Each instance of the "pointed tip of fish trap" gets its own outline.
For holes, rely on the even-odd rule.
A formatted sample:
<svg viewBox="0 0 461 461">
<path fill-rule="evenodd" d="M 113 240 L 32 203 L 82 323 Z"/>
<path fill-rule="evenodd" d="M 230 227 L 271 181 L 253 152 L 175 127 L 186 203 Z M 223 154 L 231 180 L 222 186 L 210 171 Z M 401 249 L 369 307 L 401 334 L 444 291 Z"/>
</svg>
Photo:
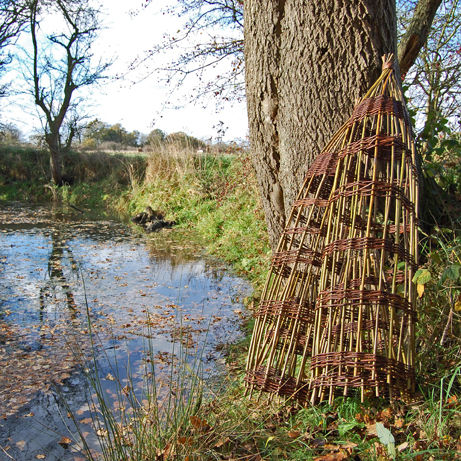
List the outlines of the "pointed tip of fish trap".
<svg viewBox="0 0 461 461">
<path fill-rule="evenodd" d="M 387 69 L 393 69 L 394 63 L 394 55 L 393 53 L 389 53 L 382 56 L 382 69 L 383 71 Z"/>
<path fill-rule="evenodd" d="M 255 323 L 247 361 L 246 381 L 249 392 L 262 391 L 297 399 L 302 403 L 332 400 L 336 394 L 346 395 L 354 390 L 361 393 L 362 399 L 369 394 L 391 398 L 409 396 L 414 388 L 414 367 L 415 345 L 414 333 L 416 292 L 412 279 L 417 266 L 417 212 L 418 182 L 411 128 L 400 87 L 395 78 L 392 54 L 383 57 L 383 72 L 354 110 L 350 118 L 338 131 L 312 164 L 292 208 L 272 263 L 259 307 L 255 314 Z"/>
</svg>

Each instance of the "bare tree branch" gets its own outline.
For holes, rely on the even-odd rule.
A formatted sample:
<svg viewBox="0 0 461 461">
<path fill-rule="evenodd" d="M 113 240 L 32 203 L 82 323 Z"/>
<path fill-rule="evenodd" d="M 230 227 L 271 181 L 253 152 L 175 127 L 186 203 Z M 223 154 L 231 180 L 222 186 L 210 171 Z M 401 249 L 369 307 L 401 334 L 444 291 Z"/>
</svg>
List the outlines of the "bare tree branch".
<svg viewBox="0 0 461 461">
<path fill-rule="evenodd" d="M 87 0 L 58 0 L 54 1 L 44 0 L 31 0 L 29 13 L 30 31 L 33 52 L 30 64 L 32 68 L 32 92 L 36 104 L 45 115 L 45 138 L 50 151 L 52 176 L 53 181 L 57 184 L 61 184 L 61 150 L 69 147 L 75 132 L 76 124 L 79 118 L 74 93 L 80 88 L 95 83 L 102 78 L 104 72 L 110 63 L 93 63 L 91 49 L 99 27 L 96 10 L 92 8 Z M 39 40 L 38 35 L 43 17 L 49 13 L 61 15 L 65 23 L 64 31 L 45 36 L 43 30 Z M 62 130 L 65 126 L 67 135 L 65 141 L 61 140 Z"/>
<path fill-rule="evenodd" d="M 419 0 L 410 23 L 405 33 L 401 38 L 398 48 L 398 56 L 401 73 L 405 75 L 414 63 L 421 49 L 425 43 L 429 34 L 433 20 L 442 0 Z"/>
</svg>

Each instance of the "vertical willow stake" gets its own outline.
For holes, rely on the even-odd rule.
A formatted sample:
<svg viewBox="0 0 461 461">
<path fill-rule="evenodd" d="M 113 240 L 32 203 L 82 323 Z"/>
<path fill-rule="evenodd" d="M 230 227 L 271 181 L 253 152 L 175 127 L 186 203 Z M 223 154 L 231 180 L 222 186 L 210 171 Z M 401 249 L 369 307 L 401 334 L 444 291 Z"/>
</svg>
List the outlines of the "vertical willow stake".
<svg viewBox="0 0 461 461">
<path fill-rule="evenodd" d="M 246 382 L 251 393 L 254 388 L 296 398 L 302 402 L 332 399 L 338 391 L 345 395 L 353 388 L 360 388 L 363 398 L 366 392 L 392 397 L 407 396 L 414 389 L 414 348 L 415 288 L 412 281 L 417 262 L 417 174 L 411 129 L 401 90 L 392 67 L 392 57 L 384 58 L 383 73 L 355 109 L 351 117 L 335 135 L 310 168 L 297 198 L 276 252 L 258 311 L 248 357 Z"/>
</svg>

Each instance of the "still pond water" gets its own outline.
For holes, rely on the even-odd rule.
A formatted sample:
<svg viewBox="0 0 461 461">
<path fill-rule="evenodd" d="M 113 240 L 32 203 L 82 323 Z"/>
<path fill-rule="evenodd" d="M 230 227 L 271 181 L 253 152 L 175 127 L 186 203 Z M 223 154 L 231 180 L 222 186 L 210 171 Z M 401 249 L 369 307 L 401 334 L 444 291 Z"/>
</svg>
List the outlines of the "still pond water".
<svg viewBox="0 0 461 461">
<path fill-rule="evenodd" d="M 0 204 L 0 460 L 75 460 L 82 456 L 74 442 L 65 448 L 58 443 L 62 437 L 71 437 L 69 430 L 76 432 L 68 415 L 70 410 L 82 424 L 82 429 L 95 444 L 89 425 L 88 387 L 82 370 L 91 355 L 96 355 L 101 381 L 109 396 L 115 393 L 113 375 L 125 384 L 127 364 L 134 379 L 134 387 L 142 385 L 142 372 L 146 357 L 146 342 L 152 344 L 155 367 L 168 369 L 179 353 L 188 353 L 192 362 L 198 354 L 202 358 L 203 376 L 210 381 L 222 368 L 221 346 L 237 340 L 240 335 L 239 326 L 243 310 L 241 300 L 251 292 L 248 284 L 230 273 L 222 264 L 204 256 L 201 250 L 189 242 L 184 233 L 176 230 L 145 236 L 122 224 L 109 220 L 93 219 L 72 210 Z M 89 332 L 91 328 L 96 346 L 92 347 Z"/>
</svg>

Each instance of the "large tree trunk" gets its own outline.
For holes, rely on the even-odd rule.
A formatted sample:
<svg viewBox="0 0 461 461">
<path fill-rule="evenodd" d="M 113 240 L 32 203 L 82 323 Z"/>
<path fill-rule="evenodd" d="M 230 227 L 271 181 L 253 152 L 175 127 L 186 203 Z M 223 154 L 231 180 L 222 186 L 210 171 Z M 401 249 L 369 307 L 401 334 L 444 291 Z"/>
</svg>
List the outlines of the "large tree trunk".
<svg viewBox="0 0 461 461">
<path fill-rule="evenodd" d="M 398 58 L 402 75 L 405 75 L 414 63 L 421 49 L 426 42 L 436 13 L 442 1 L 443 0 L 419 0 L 414 12 L 412 19 L 408 27 L 399 44 L 398 51 Z"/>
<path fill-rule="evenodd" d="M 380 73 L 383 53 L 396 53 L 396 23 L 395 0 L 332 0 L 319 2 L 298 0 L 246 0 L 244 4 L 246 85 L 251 147 L 254 164 L 257 174 L 272 247 L 276 246 L 287 216 L 309 165 L 334 133 L 350 115 L 354 105 Z"/>
<path fill-rule="evenodd" d="M 62 172 L 61 163 L 62 165 L 61 151 L 59 139 L 59 135 L 48 133 L 45 138 L 49 148 L 50 152 L 50 161 L 51 177 L 55 185 L 62 186 Z"/>
</svg>

